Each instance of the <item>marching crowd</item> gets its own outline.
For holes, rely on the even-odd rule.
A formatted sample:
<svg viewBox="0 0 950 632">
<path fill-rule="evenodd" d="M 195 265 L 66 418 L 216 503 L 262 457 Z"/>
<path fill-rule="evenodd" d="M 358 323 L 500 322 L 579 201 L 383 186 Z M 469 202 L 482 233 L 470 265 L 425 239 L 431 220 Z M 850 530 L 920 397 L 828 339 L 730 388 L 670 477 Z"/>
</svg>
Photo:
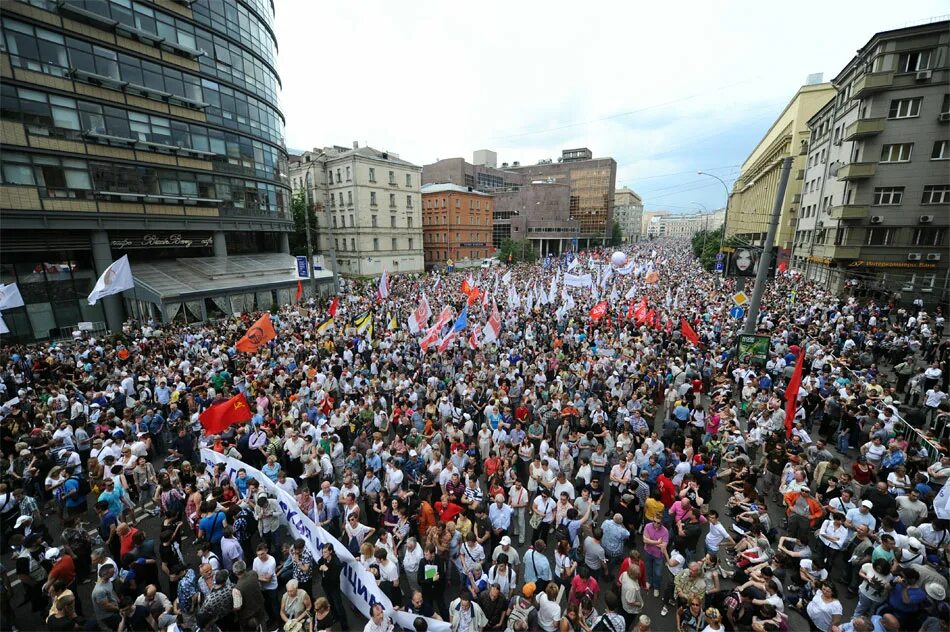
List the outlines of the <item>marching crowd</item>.
<svg viewBox="0 0 950 632">
<path fill-rule="evenodd" d="M 728 316 L 736 283 L 704 271 L 677 239 L 630 246 L 625 273 L 613 272 L 609 249 L 541 263 L 467 272 L 394 276 L 383 293 L 374 284 L 353 282 L 332 308 L 312 300 L 271 314 L 277 336 L 249 354 L 234 347 L 257 314 L 197 325 L 130 323 L 115 337 L 0 347 L 0 472 L 0 518 L 4 571 L 0 587 L 0 629 L 159 631 L 207 630 L 394 630 L 393 613 L 374 604 L 365 623 L 342 595 L 342 562 L 331 545 L 318 550 L 289 535 L 279 506 L 249 469 L 296 497 L 300 511 L 340 540 L 372 575 L 394 607 L 417 616 L 411 629 L 424 630 L 440 619 L 454 632 L 675 630 L 679 632 L 819 630 L 823 632 L 948 631 L 949 504 L 939 493 L 950 475 L 947 337 L 942 312 L 835 295 L 795 274 L 781 273 L 766 289 L 757 330 L 770 339 L 765 358 L 737 352 L 740 322 Z M 421 300 L 467 314 L 467 328 L 442 348 L 423 348 L 405 326 Z M 241 392 L 254 416 L 215 434 L 205 433 L 199 414 Z M 233 477 L 199 458 L 203 447 L 248 464 Z M 501 332 L 490 342 L 473 330 L 498 306 Z M 587 286 L 566 288 L 564 276 L 585 270 L 597 279 Z M 369 312 L 371 327 L 353 321 Z"/>
</svg>

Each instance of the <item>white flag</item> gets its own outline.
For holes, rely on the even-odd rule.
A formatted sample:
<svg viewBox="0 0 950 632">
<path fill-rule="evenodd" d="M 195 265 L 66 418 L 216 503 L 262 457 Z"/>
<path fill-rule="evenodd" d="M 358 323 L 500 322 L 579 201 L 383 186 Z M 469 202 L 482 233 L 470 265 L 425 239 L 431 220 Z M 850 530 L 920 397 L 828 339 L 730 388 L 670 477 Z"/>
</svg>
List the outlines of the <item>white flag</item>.
<svg viewBox="0 0 950 632">
<path fill-rule="evenodd" d="M 100 298 L 111 295 L 130 289 L 134 288 L 134 281 L 127 255 L 125 255 L 110 265 L 99 278 L 94 288 L 88 297 L 88 301 L 89 305 L 95 305 Z"/>
<path fill-rule="evenodd" d="M 510 285 L 512 279 L 512 275 L 511 270 L 509 270 L 503 275 L 502 280 L 502 282 L 506 284 L 506 285 Z"/>
<path fill-rule="evenodd" d="M 575 256 L 573 256 L 567 266 L 567 270 L 570 271 L 574 269 L 575 267 L 579 265 L 579 259 Z"/>
<path fill-rule="evenodd" d="M 501 318 L 496 304 L 493 301 L 492 312 L 487 322 L 485 327 L 482 331 L 483 337 L 483 342 L 487 344 L 496 341 L 500 335 L 501 325 Z"/>
<path fill-rule="evenodd" d="M 626 300 L 627 299 L 632 299 L 634 298 L 636 294 L 637 288 L 635 284 L 633 284 L 628 290 L 625 295 Z"/>
<path fill-rule="evenodd" d="M 0 334 L 4 334 L 9 333 L 9 330 L 5 322 L 2 317 L 1 315 L 0 317 Z"/>
<path fill-rule="evenodd" d="M 600 287 L 605 290 L 612 275 L 613 273 L 613 267 L 608 266 L 600 282 Z"/>
<path fill-rule="evenodd" d="M 14 283 L 9 284 L 0 284 L 0 310 L 9 309 L 24 306 L 24 302 L 17 285 Z"/>
<path fill-rule="evenodd" d="M 593 279 L 590 273 L 582 275 L 565 274 L 563 280 L 564 285 L 567 287 L 591 287 L 593 284 Z"/>
<path fill-rule="evenodd" d="M 617 274 L 627 275 L 633 272 L 635 266 L 632 258 L 627 264 L 620 268 L 615 269 Z"/>
<path fill-rule="evenodd" d="M 524 303 L 525 307 L 525 313 L 530 314 L 533 308 L 534 296 L 534 291 L 526 286 L 525 290 L 526 298 Z"/>
</svg>

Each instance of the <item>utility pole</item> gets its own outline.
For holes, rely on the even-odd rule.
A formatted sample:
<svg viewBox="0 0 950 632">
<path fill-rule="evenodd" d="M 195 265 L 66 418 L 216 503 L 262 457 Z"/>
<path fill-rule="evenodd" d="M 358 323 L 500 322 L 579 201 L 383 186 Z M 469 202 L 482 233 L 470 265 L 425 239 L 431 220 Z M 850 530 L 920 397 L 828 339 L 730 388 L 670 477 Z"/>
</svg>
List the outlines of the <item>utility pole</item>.
<svg viewBox="0 0 950 632">
<path fill-rule="evenodd" d="M 758 316 L 762 298 L 767 281 L 770 267 L 772 250 L 781 214 L 785 194 L 791 169 L 792 157 L 787 157 L 783 159 L 778 187 L 763 251 L 760 258 L 753 292 L 749 308 L 746 314 L 743 332 L 745 334 L 755 334 Z"/>
<path fill-rule="evenodd" d="M 317 294 L 317 287 L 315 275 L 313 267 L 313 251 L 309 218 L 310 213 L 314 210 L 314 204 L 306 202 L 304 206 L 305 229 L 306 237 L 306 245 L 308 265 L 308 275 L 310 280 L 311 292 L 311 296 L 316 298 Z M 308 194 L 312 193 L 308 191 Z"/>
</svg>

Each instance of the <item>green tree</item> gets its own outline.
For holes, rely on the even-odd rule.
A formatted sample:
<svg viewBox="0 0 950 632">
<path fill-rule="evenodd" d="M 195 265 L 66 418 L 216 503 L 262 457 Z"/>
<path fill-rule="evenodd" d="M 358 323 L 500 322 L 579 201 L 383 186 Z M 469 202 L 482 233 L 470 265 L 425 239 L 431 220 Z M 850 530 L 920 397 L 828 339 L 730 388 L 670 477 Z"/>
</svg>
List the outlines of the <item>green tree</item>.
<svg viewBox="0 0 950 632">
<path fill-rule="evenodd" d="M 292 216 L 295 224 L 295 229 L 289 238 L 291 254 L 296 255 L 307 255 L 307 243 L 306 222 L 309 218 L 310 234 L 313 248 L 316 253 L 318 243 L 317 234 L 317 211 L 321 209 L 319 204 L 307 204 L 303 190 L 294 194 L 291 201 Z"/>
<path fill-rule="evenodd" d="M 722 233 L 722 228 L 711 231 L 700 231 L 694 234 L 691 241 L 692 252 L 697 259 L 699 259 L 705 269 L 712 271 L 715 265 L 716 260 L 716 256 L 719 251 L 720 241 Z M 726 239 L 724 243 L 725 247 L 734 247 L 740 243 L 734 236 Z"/>
<path fill-rule="evenodd" d="M 508 263 L 510 254 L 512 263 L 523 262 L 533 262 L 538 260 L 538 254 L 530 240 L 519 240 L 507 239 L 502 241 L 499 251 L 498 256 L 499 261 Z"/>
<path fill-rule="evenodd" d="M 623 236 L 621 228 L 619 222 L 614 222 L 612 227 L 611 238 L 611 245 L 616 246 L 620 246 L 623 240 Z"/>
</svg>

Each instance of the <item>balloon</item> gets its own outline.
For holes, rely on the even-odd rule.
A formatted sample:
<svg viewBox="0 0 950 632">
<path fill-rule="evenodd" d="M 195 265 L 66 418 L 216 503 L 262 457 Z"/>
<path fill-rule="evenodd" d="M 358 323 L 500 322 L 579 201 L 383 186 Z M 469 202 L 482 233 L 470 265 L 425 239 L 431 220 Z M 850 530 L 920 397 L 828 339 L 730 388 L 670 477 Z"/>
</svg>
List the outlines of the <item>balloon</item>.
<svg viewBox="0 0 950 632">
<path fill-rule="evenodd" d="M 619 268 L 624 266 L 627 262 L 627 256 L 624 252 L 620 251 L 615 251 L 611 256 L 611 263 L 615 268 Z"/>
</svg>

